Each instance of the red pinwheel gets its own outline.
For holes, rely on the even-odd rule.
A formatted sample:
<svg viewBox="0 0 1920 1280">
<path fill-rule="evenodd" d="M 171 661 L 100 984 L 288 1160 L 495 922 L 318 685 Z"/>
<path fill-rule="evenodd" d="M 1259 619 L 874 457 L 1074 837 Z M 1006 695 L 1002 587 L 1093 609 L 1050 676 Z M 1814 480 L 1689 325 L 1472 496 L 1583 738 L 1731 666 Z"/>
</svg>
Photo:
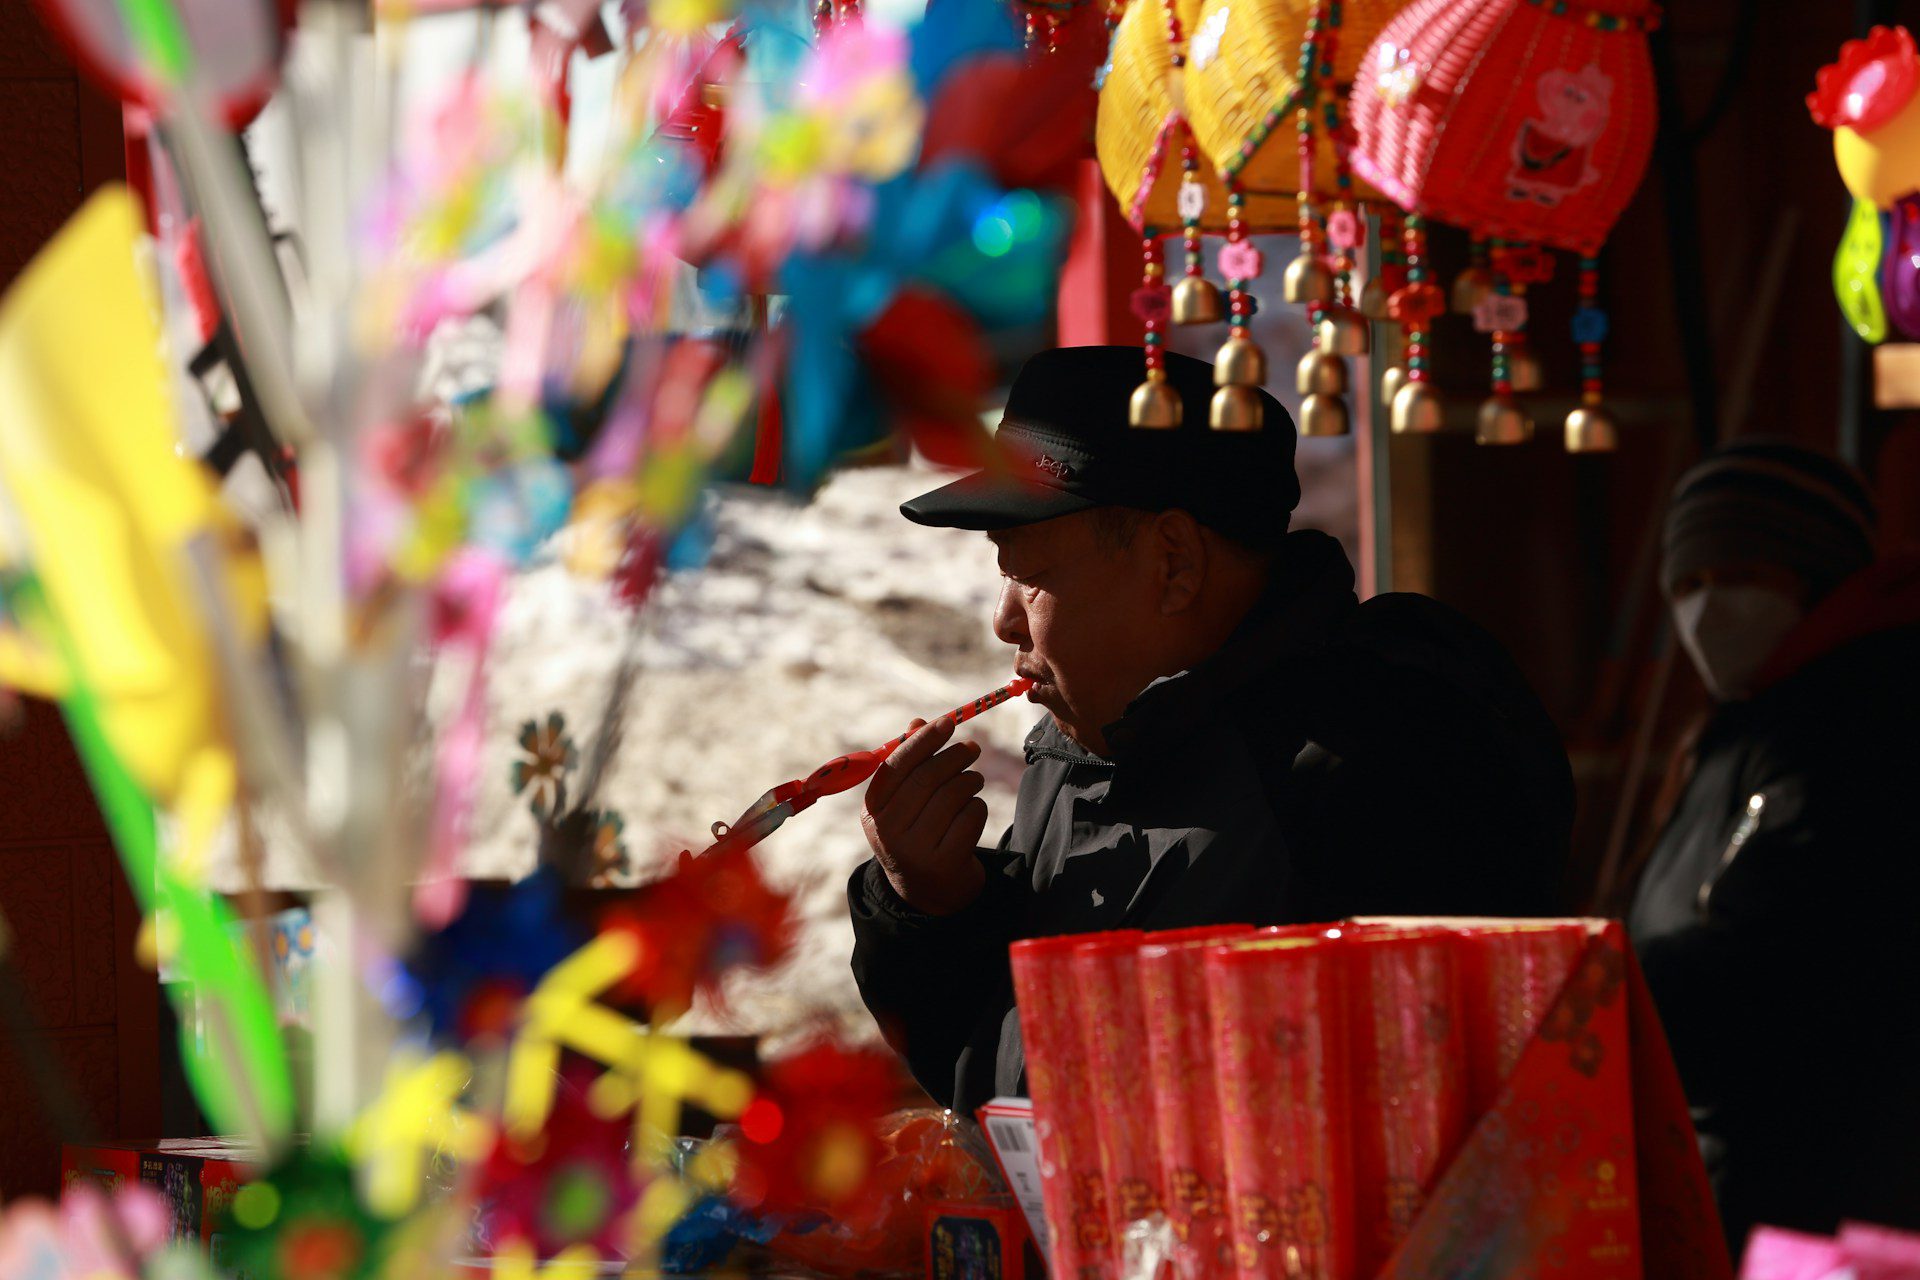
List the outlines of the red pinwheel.
<svg viewBox="0 0 1920 1280">
<path fill-rule="evenodd" d="M 740 1166 L 733 1194 L 741 1204 L 764 1210 L 818 1210 L 847 1221 L 861 1218 L 871 1211 L 886 1150 L 880 1138 L 880 1121 L 896 1091 L 896 1069 L 890 1057 L 868 1049 L 845 1049 L 824 1041 L 769 1066 L 759 1095 L 741 1116 Z"/>
<path fill-rule="evenodd" d="M 494 1248 L 516 1240 L 530 1245 L 538 1257 L 551 1257 L 575 1245 L 590 1245 L 603 1257 L 625 1257 L 630 1247 L 632 1212 L 642 1189 L 628 1145 L 632 1125 L 624 1115 L 604 1119 L 591 1108 L 579 1079 L 565 1079 L 555 1093 L 554 1109 L 542 1133 L 526 1144 L 503 1132 L 480 1174 L 481 1221 Z"/>
<path fill-rule="evenodd" d="M 698 857 L 684 851 L 673 873 L 648 887 L 637 904 L 609 910 L 604 921 L 606 928 L 634 933 L 642 943 L 638 967 L 625 986 L 625 994 L 644 1003 L 656 1021 L 685 1012 L 697 991 L 718 999 L 723 976 L 734 968 L 766 968 L 783 959 L 792 945 L 791 899 L 767 886 L 751 854 L 745 849 L 723 847 Z"/>
</svg>

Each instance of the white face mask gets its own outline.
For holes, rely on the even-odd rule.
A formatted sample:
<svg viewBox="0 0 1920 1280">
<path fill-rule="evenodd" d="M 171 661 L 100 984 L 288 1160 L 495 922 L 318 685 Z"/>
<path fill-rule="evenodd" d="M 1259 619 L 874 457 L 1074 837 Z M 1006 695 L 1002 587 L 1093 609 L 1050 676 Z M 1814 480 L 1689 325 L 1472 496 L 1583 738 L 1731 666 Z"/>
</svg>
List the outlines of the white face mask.
<svg viewBox="0 0 1920 1280">
<path fill-rule="evenodd" d="M 1721 701 L 1738 700 L 1751 694 L 1754 677 L 1804 615 L 1796 599 L 1770 586 L 1704 586 L 1674 603 L 1673 612 L 1677 635 L 1713 697 Z"/>
</svg>

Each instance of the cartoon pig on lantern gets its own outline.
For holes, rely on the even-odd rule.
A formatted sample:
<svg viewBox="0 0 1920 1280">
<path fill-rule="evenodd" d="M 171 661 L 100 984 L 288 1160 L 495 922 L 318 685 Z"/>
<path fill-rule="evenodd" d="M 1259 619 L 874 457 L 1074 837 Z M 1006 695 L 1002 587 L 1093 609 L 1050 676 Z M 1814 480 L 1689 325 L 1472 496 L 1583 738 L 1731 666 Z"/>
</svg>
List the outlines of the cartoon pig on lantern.
<svg viewBox="0 0 1920 1280">
<path fill-rule="evenodd" d="M 1609 117 L 1613 86 L 1609 77 L 1596 66 L 1590 65 L 1576 72 L 1557 68 L 1543 73 L 1536 82 L 1537 113 L 1523 121 L 1514 139 L 1512 167 L 1508 175 L 1509 197 L 1518 200 L 1533 200 L 1544 206 L 1557 206 L 1563 197 L 1598 179 L 1599 174 L 1592 162 L 1592 147 L 1604 131 Z"/>
</svg>

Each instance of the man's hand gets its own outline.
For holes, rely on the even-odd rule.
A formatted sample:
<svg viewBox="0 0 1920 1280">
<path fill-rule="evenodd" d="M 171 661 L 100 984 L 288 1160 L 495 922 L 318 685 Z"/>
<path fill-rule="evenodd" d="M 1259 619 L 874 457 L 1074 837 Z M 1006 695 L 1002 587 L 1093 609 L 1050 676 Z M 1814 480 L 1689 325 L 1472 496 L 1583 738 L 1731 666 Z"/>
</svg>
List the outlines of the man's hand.
<svg viewBox="0 0 1920 1280">
<path fill-rule="evenodd" d="M 955 722 L 945 717 L 930 724 L 915 720 L 913 733 L 877 770 L 867 788 L 861 825 L 877 860 L 897 894 L 912 908 L 933 915 L 953 914 L 973 902 L 984 886 L 985 870 L 974 854 L 987 819 L 987 806 L 978 794 L 984 784 L 983 775 L 968 768 L 981 754 L 977 743 L 963 742 L 941 749 L 954 732 Z"/>
</svg>

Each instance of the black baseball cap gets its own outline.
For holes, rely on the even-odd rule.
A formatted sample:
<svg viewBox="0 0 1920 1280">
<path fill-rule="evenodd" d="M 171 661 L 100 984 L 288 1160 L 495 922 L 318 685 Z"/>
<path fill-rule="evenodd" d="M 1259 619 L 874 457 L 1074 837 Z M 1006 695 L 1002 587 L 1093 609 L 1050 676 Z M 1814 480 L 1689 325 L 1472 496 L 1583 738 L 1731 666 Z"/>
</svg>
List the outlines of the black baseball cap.
<svg viewBox="0 0 1920 1280">
<path fill-rule="evenodd" d="M 1209 427 L 1209 405 L 1215 389 L 1211 364 L 1171 352 L 1163 356 L 1167 380 L 1180 397 L 1184 414 L 1177 428 L 1136 428 L 1129 425 L 1129 401 L 1145 370 L 1143 349 L 1124 345 L 1049 349 L 1030 358 L 1014 380 L 995 440 L 995 464 L 901 504 L 902 514 L 921 525 L 982 530 L 1014 528 L 1106 505 L 1155 511 L 1178 508 L 1235 540 L 1258 548 L 1273 544 L 1284 534 L 1301 493 L 1294 465 L 1296 429 L 1284 406 L 1262 389 L 1263 427 L 1253 431 L 1216 431 Z"/>
</svg>

